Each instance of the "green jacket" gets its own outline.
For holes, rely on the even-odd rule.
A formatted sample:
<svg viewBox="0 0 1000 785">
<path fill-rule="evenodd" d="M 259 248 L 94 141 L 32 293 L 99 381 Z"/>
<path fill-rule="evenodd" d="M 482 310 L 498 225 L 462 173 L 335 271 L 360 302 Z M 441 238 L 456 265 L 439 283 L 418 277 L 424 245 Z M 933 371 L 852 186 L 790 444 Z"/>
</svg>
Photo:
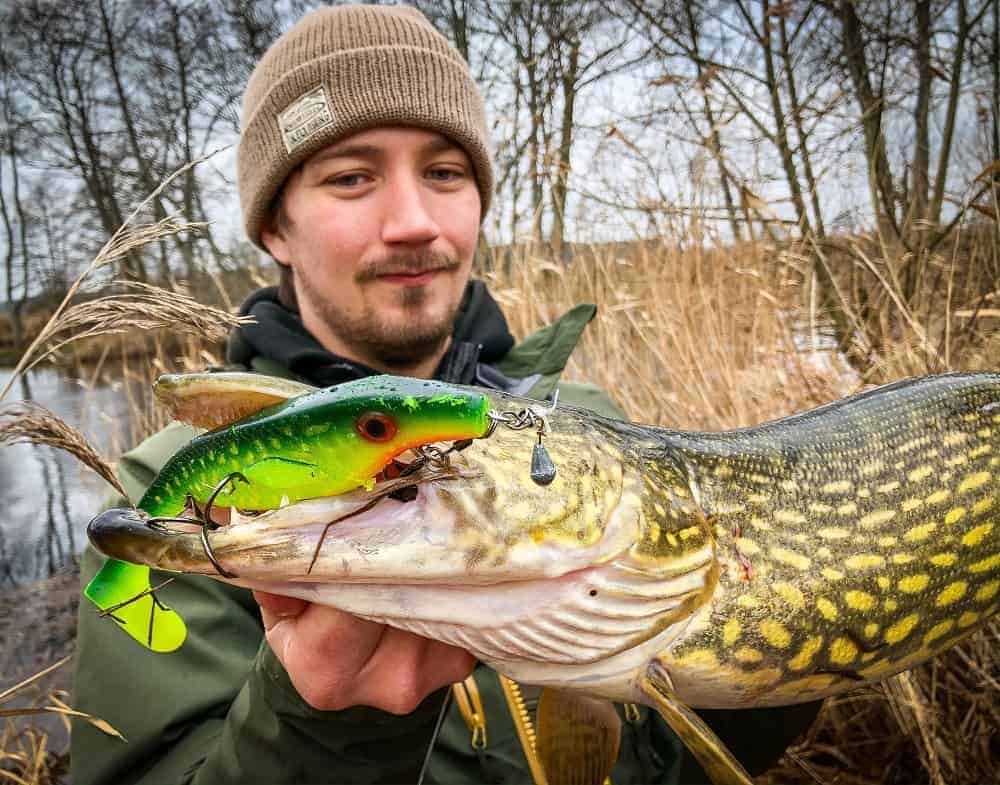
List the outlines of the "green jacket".
<svg viewBox="0 0 1000 785">
<path fill-rule="evenodd" d="M 140 647 L 112 622 L 99 618 L 90 602 L 80 602 L 74 707 L 107 720 L 126 737 L 127 743 L 104 735 L 85 722 L 74 721 L 71 745 L 71 782 L 75 785 L 94 783 L 377 783 L 415 783 L 445 694 L 443 690 L 428 697 L 417 710 L 403 718 L 361 706 L 333 713 L 314 710 L 303 701 L 265 641 L 259 612 L 250 592 L 205 577 L 183 575 L 158 593 L 162 601 L 182 614 L 188 629 L 187 641 L 175 653 L 157 654 Z M 453 701 L 445 719 L 424 781 L 430 783 L 531 783 L 531 778 L 495 673 L 482 664 L 474 671 L 487 716 L 487 746 L 473 750 L 470 731 Z M 560 401 L 581 405 L 611 417 L 623 415 L 604 393 L 592 385 L 558 383 L 559 376 L 595 308 L 581 305 L 514 348 L 498 366 L 511 377 L 538 376 L 530 396 L 545 399 L 558 384 Z M 659 716 L 640 706 L 638 720 L 624 721 L 621 754 L 611 777 L 615 785 L 708 781 Z M 773 764 L 789 742 L 812 722 L 817 704 L 803 708 L 703 713 L 753 773 Z M 121 458 L 120 479 L 132 498 L 138 498 L 168 457 L 196 433 L 189 426 L 172 424 Z M 82 558 L 81 581 L 86 586 L 105 559 L 89 547 Z M 254 362 L 255 370 L 274 373 L 283 369 Z M 153 586 L 168 577 L 153 571 Z"/>
</svg>

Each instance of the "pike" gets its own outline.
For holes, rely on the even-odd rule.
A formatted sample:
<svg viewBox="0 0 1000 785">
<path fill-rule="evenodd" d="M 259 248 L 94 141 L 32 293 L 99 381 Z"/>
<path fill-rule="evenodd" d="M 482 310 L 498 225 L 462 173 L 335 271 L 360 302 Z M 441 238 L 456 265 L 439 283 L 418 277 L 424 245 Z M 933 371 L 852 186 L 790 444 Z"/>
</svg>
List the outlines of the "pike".
<svg viewBox="0 0 1000 785">
<path fill-rule="evenodd" d="M 90 523 L 91 542 L 110 557 L 169 571 L 209 574 L 234 584 L 306 599 L 465 648 L 498 671 L 518 681 L 651 706 L 663 716 L 716 783 L 750 783 L 748 773 L 691 708 L 739 708 L 800 703 L 843 692 L 923 663 L 966 637 L 996 615 L 1000 582 L 1000 373 L 948 374 L 894 383 L 774 422 L 718 433 L 686 432 L 614 421 L 568 405 L 544 411 L 538 403 L 497 392 L 426 382 L 425 395 L 415 395 L 414 380 L 377 377 L 322 391 L 284 390 L 288 401 L 214 430 L 170 461 L 136 510 L 108 510 Z M 333 491 L 293 482 L 304 446 L 332 431 L 364 440 L 362 420 L 376 415 L 408 438 L 381 453 Z M 214 501 L 233 508 L 232 524 L 211 530 L 148 524 L 150 515 L 179 514 L 180 492 L 204 496 L 232 470 L 250 478 Z M 162 389 L 195 412 L 207 411 L 205 402 L 269 383 L 257 377 L 166 379 Z M 528 458 L 541 442 L 557 471 L 549 484 L 538 483 Z M 234 461 L 195 461 L 195 455 L 213 438 Z M 150 502 L 169 481 L 179 485 L 169 505 Z M 251 427 L 264 421 L 287 429 L 288 441 Z M 426 453 L 426 444 L 459 440 L 458 449 Z M 228 410 L 224 420 L 250 413 L 261 400 Z M 351 465 L 350 450 L 323 454 Z M 317 414 L 332 399 L 349 404 Z M 441 396 L 449 397 L 451 409 L 431 406 Z M 308 430 L 325 421 L 328 431 Z"/>
</svg>

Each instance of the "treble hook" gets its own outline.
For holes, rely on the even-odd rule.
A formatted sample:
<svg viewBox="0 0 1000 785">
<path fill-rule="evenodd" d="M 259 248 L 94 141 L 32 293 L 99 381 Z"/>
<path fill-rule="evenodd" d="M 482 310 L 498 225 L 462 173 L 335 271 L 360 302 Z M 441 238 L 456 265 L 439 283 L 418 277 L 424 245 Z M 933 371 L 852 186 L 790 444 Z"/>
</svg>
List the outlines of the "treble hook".
<svg viewBox="0 0 1000 785">
<path fill-rule="evenodd" d="M 228 474 L 214 487 L 206 502 L 204 509 L 199 509 L 198 504 L 191 494 L 187 494 L 185 507 L 190 506 L 195 512 L 195 516 L 158 516 L 149 518 L 145 521 L 145 525 L 158 531 L 170 534 L 177 533 L 164 524 L 173 523 L 178 523 L 200 526 L 200 539 L 207 557 L 221 576 L 228 578 L 234 578 L 239 577 L 221 566 L 212 549 L 207 536 L 207 531 L 219 529 L 221 525 L 211 519 L 211 515 L 216 498 L 229 483 L 237 479 L 249 485 L 249 480 L 240 472 L 236 471 Z"/>
<path fill-rule="evenodd" d="M 237 479 L 249 485 L 249 482 L 243 474 L 237 471 L 226 475 L 215 487 L 206 502 L 202 515 L 200 538 L 205 554 L 221 576 L 228 578 L 237 578 L 238 576 L 222 567 L 212 549 L 207 536 L 208 531 L 220 528 L 220 524 L 213 521 L 211 517 L 212 509 L 216 498 L 226 485 Z"/>
</svg>

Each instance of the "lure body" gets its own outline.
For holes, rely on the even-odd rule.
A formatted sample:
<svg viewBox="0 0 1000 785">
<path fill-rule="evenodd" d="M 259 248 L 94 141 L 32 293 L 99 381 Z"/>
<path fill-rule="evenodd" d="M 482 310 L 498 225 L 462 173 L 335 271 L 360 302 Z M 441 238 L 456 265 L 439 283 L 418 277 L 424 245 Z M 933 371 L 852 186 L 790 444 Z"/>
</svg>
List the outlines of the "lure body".
<svg viewBox="0 0 1000 785">
<path fill-rule="evenodd" d="M 256 375 L 219 373 L 161 377 L 154 389 L 159 400 L 180 418 L 201 427 L 222 424 L 188 443 L 170 458 L 136 506 L 148 517 L 175 517 L 185 512 L 189 497 L 203 507 L 217 488 L 214 506 L 254 510 L 268 509 L 318 496 L 332 496 L 373 484 L 375 476 L 403 451 L 432 442 L 469 439 L 484 435 L 488 427 L 488 398 L 473 390 L 464 391 L 432 381 L 405 379 L 389 385 L 380 376 L 321 390 L 294 382 Z M 187 629 L 180 615 L 162 604 L 150 584 L 150 566 L 110 558 L 85 589 L 83 594 L 133 638 L 152 651 L 169 652 L 181 646 Z M 242 479 L 226 483 L 226 478 L 237 473 Z"/>
<path fill-rule="evenodd" d="M 216 505 L 251 510 L 264 510 L 318 496 L 334 496 L 369 483 L 393 458 L 408 449 L 432 442 L 462 440 L 483 436 L 488 426 L 488 400 L 484 395 L 427 380 L 405 379 L 388 386 L 381 377 L 373 377 L 300 395 L 194 438 L 169 460 L 136 506 L 152 516 L 175 516 L 182 511 L 189 493 L 202 506 L 216 487 L 234 472 L 244 475 L 246 482 L 233 482 L 216 498 Z"/>
</svg>

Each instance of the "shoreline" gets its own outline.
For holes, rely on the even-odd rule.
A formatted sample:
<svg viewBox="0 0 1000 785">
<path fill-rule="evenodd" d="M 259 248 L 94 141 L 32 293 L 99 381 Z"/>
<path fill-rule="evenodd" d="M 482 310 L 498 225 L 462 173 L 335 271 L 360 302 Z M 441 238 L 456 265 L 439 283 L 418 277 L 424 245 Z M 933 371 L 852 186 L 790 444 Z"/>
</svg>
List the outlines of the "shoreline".
<svg viewBox="0 0 1000 785">
<path fill-rule="evenodd" d="M 80 600 L 79 567 L 75 558 L 52 576 L 32 583 L 0 590 L 0 691 L 10 687 L 75 652 L 77 608 Z M 4 708 L 38 705 L 53 691 L 64 691 L 63 700 L 70 702 L 74 669 L 72 660 L 18 694 Z M 26 721 L 48 733 L 48 748 L 56 755 L 68 748 L 69 736 L 64 719 L 54 714 L 30 716 Z"/>
</svg>

